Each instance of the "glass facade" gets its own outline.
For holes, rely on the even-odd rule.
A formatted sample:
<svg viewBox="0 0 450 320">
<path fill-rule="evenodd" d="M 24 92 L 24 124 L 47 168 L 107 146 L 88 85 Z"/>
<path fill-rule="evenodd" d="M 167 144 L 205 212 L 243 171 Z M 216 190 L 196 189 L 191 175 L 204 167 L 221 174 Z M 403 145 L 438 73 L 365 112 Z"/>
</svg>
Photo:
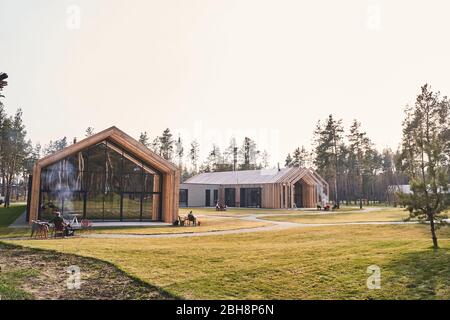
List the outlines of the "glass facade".
<svg viewBox="0 0 450 320">
<path fill-rule="evenodd" d="M 122 220 L 157 221 L 161 220 L 161 188 L 162 178 L 160 173 L 114 144 L 108 141 L 104 141 L 94 146 L 70 156 L 41 170 L 41 178 L 39 219 L 46 220 L 53 218 L 52 211 L 56 209 L 66 216 L 76 214 L 81 218 L 96 220 Z"/>
</svg>

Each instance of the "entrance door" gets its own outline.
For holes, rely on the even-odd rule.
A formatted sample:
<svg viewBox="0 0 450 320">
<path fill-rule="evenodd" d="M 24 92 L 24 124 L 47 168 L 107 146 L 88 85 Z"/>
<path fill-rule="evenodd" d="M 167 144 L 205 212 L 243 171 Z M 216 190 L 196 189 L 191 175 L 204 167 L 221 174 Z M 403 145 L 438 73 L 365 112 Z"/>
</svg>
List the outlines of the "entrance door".
<svg viewBox="0 0 450 320">
<path fill-rule="evenodd" d="M 302 186 L 300 182 L 297 182 L 294 186 L 294 200 L 297 208 L 301 208 L 303 207 L 302 190 Z"/>
<path fill-rule="evenodd" d="M 261 188 L 241 188 L 241 207 L 261 207 Z"/>
<path fill-rule="evenodd" d="M 235 207 L 235 188 L 225 188 L 225 204 L 229 207 Z"/>
<path fill-rule="evenodd" d="M 211 199 L 211 194 L 210 190 L 205 190 L 205 205 L 206 207 L 210 207 L 211 206 L 210 197 Z"/>
<path fill-rule="evenodd" d="M 215 205 L 216 205 L 218 201 L 219 197 L 218 191 L 219 190 L 215 189 L 213 195 L 214 206 Z"/>
</svg>

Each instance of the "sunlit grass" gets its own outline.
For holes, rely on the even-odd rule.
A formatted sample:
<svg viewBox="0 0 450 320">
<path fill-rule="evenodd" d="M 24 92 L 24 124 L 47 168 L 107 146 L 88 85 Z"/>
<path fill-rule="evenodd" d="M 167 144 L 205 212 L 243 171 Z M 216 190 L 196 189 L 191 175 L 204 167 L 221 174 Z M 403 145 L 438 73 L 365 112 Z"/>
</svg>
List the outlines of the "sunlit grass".
<svg viewBox="0 0 450 320">
<path fill-rule="evenodd" d="M 394 226 L 346 226 L 299 228 L 275 232 L 265 232 L 235 235 L 164 239 L 76 239 L 32 241 L 15 241 L 18 244 L 93 257 L 112 262 L 127 272 L 145 281 L 188 299 L 260 299 L 381 299 L 450 299 L 450 228 L 444 227 L 439 232 L 440 251 L 432 252 L 428 226 L 418 225 L 398 225 Z M 370 264 L 381 267 L 381 290 L 368 290 L 366 286 L 367 268 Z"/>
<path fill-rule="evenodd" d="M 26 205 L 20 204 L 13 204 L 8 208 L 1 206 L 0 209 L 0 239 L 2 238 L 17 237 L 21 237 L 29 234 L 28 228 L 8 228 L 8 226 L 14 222 L 26 209 Z"/>
<path fill-rule="evenodd" d="M 8 208 L 6 208 L 2 206 L 0 206 L 0 227 L 6 227 L 13 223 L 26 209 L 26 205 L 20 204 L 13 204 Z"/>
<path fill-rule="evenodd" d="M 269 222 L 262 222 L 240 220 L 231 218 L 209 217 L 202 217 L 197 219 L 200 221 L 200 226 L 184 226 L 148 227 L 129 227 L 125 228 L 121 227 L 113 228 L 96 228 L 86 232 L 91 233 L 114 234 L 169 234 L 182 233 L 205 232 L 210 232 L 217 231 L 259 227 L 272 224 Z"/>
<path fill-rule="evenodd" d="M 303 214 L 284 216 L 266 216 L 264 219 L 275 221 L 283 221 L 303 223 L 337 223 L 360 222 L 372 222 L 403 221 L 409 217 L 409 212 L 407 212 L 403 209 L 384 209 L 386 210 L 363 212 L 333 212 L 322 214 L 325 212 L 314 214 Z"/>
</svg>

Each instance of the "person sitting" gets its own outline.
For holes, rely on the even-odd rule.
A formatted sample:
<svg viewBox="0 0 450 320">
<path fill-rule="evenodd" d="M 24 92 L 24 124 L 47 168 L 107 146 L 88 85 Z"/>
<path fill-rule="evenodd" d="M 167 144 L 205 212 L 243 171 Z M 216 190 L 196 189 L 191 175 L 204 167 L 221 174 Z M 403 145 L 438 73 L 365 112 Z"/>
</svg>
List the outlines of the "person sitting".
<svg viewBox="0 0 450 320">
<path fill-rule="evenodd" d="M 197 224 L 197 220 L 195 216 L 194 216 L 192 211 L 190 211 L 187 217 L 188 218 L 189 226 L 192 221 L 193 223 L 193 225 L 196 226 Z"/>
<path fill-rule="evenodd" d="M 53 212 L 54 216 L 55 217 L 48 222 L 51 223 L 54 225 L 53 232 L 53 236 L 56 237 L 59 233 L 63 238 L 65 235 L 65 227 L 66 225 L 63 218 L 62 217 L 60 212 L 55 210 Z"/>
<path fill-rule="evenodd" d="M 73 236 L 74 234 L 74 230 L 69 223 L 66 223 L 62 217 L 61 213 L 58 211 L 54 211 L 55 217 L 48 222 L 54 224 L 54 236 L 55 238 L 57 234 L 61 234 L 63 236 L 61 237 L 69 236 Z"/>
</svg>

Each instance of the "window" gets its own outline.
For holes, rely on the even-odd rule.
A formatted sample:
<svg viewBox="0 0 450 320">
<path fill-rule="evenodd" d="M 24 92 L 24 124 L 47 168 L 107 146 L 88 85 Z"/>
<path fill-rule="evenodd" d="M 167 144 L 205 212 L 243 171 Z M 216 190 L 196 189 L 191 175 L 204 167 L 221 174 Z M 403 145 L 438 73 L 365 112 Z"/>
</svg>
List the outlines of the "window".
<svg viewBox="0 0 450 320">
<path fill-rule="evenodd" d="M 218 190 L 216 189 L 215 188 L 213 198 L 214 204 L 215 206 L 218 202 Z"/>
<path fill-rule="evenodd" d="M 210 199 L 211 201 L 211 194 L 210 190 L 205 190 L 205 206 L 207 207 L 211 206 Z"/>
<path fill-rule="evenodd" d="M 180 189 L 179 194 L 179 203 L 180 207 L 188 207 L 188 189 Z"/>
<path fill-rule="evenodd" d="M 241 188 L 240 191 L 240 206 L 243 207 L 261 207 L 261 188 Z"/>
<path fill-rule="evenodd" d="M 161 174 L 110 141 L 103 141 L 94 146 L 70 156 L 41 170 L 41 191 L 39 215 L 40 219 L 47 219 L 52 218 L 52 211 L 57 208 L 63 215 L 72 214 L 79 214 L 90 219 L 111 220 L 161 220 L 161 185 L 162 181 Z"/>
<path fill-rule="evenodd" d="M 225 204 L 229 207 L 235 207 L 235 188 L 225 188 Z"/>
</svg>

